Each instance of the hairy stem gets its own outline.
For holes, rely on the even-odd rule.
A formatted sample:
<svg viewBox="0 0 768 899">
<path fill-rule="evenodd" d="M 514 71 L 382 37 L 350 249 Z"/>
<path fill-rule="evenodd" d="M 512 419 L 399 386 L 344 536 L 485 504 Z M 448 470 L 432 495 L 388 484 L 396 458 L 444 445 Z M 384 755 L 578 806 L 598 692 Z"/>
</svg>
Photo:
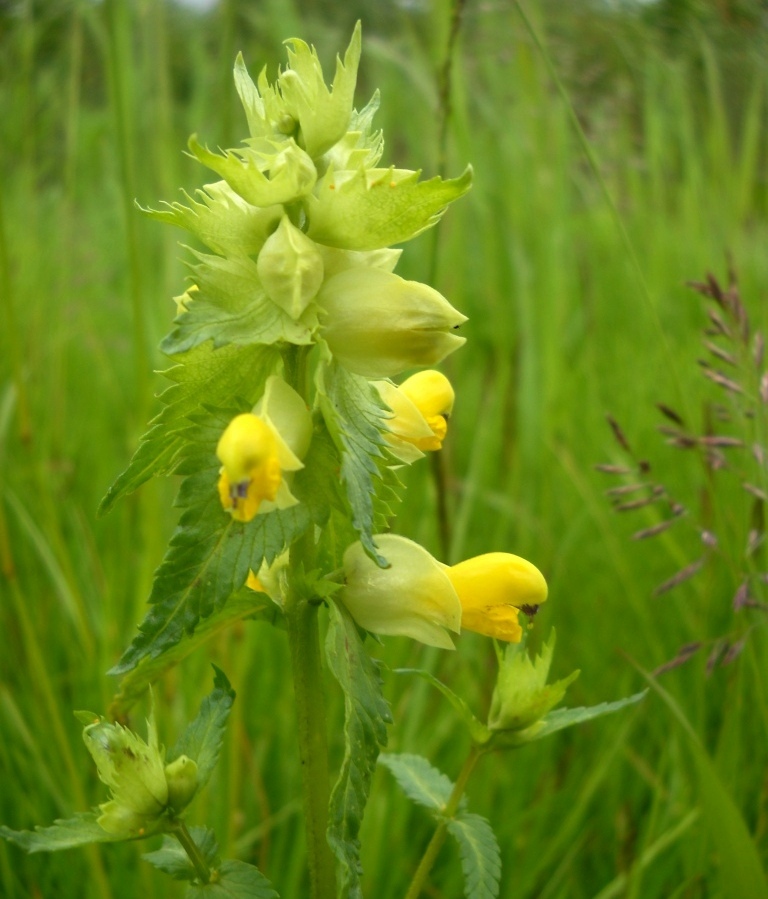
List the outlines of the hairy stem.
<svg viewBox="0 0 768 899">
<path fill-rule="evenodd" d="M 474 743 L 455 784 L 451 795 L 442 812 L 443 818 L 438 825 L 415 873 L 406 895 L 405 899 L 418 899 L 445 840 L 449 820 L 455 815 L 469 779 L 479 758 L 483 753 L 483 748 Z"/>
<path fill-rule="evenodd" d="M 174 826 L 173 832 L 187 854 L 196 872 L 199 881 L 203 884 L 208 884 L 211 879 L 211 872 L 206 862 L 183 821 L 177 820 Z"/>
</svg>

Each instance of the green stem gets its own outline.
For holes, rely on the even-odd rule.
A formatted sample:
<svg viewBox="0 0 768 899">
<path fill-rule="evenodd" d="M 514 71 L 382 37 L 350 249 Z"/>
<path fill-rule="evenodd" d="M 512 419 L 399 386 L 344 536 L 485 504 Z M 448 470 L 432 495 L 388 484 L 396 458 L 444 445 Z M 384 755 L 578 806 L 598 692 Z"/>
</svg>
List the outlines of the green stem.
<svg viewBox="0 0 768 899">
<path fill-rule="evenodd" d="M 310 896 L 314 899 L 332 899 L 336 895 L 334 862 L 326 836 L 328 825 L 328 806 L 330 793 L 325 704 L 319 635 L 318 614 L 319 605 L 312 603 L 293 582 L 289 589 L 285 605 L 285 611 L 293 674 L 304 799 L 305 823 L 310 881 Z M 296 571 L 299 563 L 306 560 L 305 548 L 310 538 L 303 538 L 291 549 L 291 567 Z"/>
<path fill-rule="evenodd" d="M 407 893 L 405 899 L 418 899 L 424 887 L 427 878 L 435 862 L 446 837 L 448 824 L 455 814 L 465 791 L 468 780 L 485 749 L 474 743 L 462 768 L 450 797 L 442 812 L 442 819 L 438 825 L 415 873 Z"/>
<path fill-rule="evenodd" d="M 172 831 L 179 841 L 187 854 L 196 872 L 199 881 L 203 884 L 208 884 L 211 880 L 211 871 L 183 821 L 177 820 Z"/>
</svg>

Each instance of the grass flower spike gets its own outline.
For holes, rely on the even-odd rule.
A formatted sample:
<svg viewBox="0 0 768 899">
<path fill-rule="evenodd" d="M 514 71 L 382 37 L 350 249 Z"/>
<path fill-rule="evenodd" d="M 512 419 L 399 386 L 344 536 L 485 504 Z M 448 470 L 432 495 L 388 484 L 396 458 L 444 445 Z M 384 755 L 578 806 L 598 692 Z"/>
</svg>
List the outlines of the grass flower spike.
<svg viewBox="0 0 768 899">
<path fill-rule="evenodd" d="M 301 457 L 306 453 L 311 435 L 311 420 L 306 406 L 298 395 L 280 378 L 273 376 L 268 379 L 264 396 L 256 406 L 253 413 L 246 413 L 236 416 L 226 428 L 219 441 L 216 452 L 222 464 L 218 485 L 218 491 L 223 508 L 237 521 L 248 522 L 258 514 L 268 512 L 275 508 L 285 508 L 297 504 L 282 474 L 303 468 Z"/>
</svg>

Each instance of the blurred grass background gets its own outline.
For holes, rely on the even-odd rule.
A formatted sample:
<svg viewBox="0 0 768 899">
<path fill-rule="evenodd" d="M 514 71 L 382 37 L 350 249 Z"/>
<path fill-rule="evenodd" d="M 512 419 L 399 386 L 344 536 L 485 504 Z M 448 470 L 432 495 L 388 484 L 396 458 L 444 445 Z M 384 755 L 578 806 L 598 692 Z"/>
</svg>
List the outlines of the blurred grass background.
<svg viewBox="0 0 768 899">
<path fill-rule="evenodd" d="M 654 513 L 618 516 L 602 493 L 617 482 L 594 470 L 595 463 L 623 461 L 604 418 L 609 412 L 691 515 L 738 537 L 749 527 L 752 503 L 732 477 L 713 478 L 698 458 L 664 446 L 656 403 L 663 402 L 701 428 L 714 392 L 697 369 L 705 306 L 684 284 L 712 269 L 722 276 L 730 253 L 754 324 L 765 327 L 768 274 L 765 7 L 756 0 L 632 4 L 528 0 L 523 6 L 544 53 L 513 2 L 467 0 L 452 66 L 451 117 L 445 156 L 450 175 L 473 163 L 477 184 L 438 226 L 436 256 L 431 233 L 406 246 L 400 274 L 434 282 L 469 318 L 466 347 L 446 364 L 459 394 L 446 455 L 451 534 L 446 562 L 498 548 L 536 561 L 551 582 L 551 600 L 539 615 L 532 643 L 557 626 L 556 675 L 583 670 L 569 697 L 571 706 L 619 698 L 645 685 L 634 664 L 651 671 L 687 644 L 754 626 L 741 657 L 709 676 L 699 657 L 663 678 L 713 760 L 721 793 L 696 776 L 690 741 L 655 694 L 638 708 L 482 763 L 469 790 L 472 810 L 491 817 L 503 850 L 502 898 L 544 899 L 765 896 L 733 891 L 739 844 L 768 858 L 768 719 L 765 627 L 760 612 L 732 612 L 741 549 L 727 551 L 696 578 L 655 599 L 654 587 L 701 553 L 699 532 L 687 523 L 650 542 L 629 539 Z M 104 674 L 133 635 L 174 522 L 173 483 L 152 483 L 97 521 L 97 502 L 134 450 L 163 385 L 158 347 L 184 285 L 183 235 L 142 218 L 132 204 L 152 205 L 213 179 L 181 152 L 193 130 L 212 146 L 233 146 L 247 133 L 230 75 L 240 49 L 253 73 L 283 61 L 282 39 L 296 35 L 315 44 L 328 68 L 361 17 L 365 34 L 357 105 L 380 87 L 387 162 L 435 173 L 439 165 L 439 86 L 453 9 L 447 0 L 339 3 L 334 0 L 221 0 L 203 13 L 159 0 L 8 0 L 0 5 L 0 528 L 0 822 L 22 829 L 86 808 L 104 798 L 70 709 L 106 710 L 115 686 Z M 255 861 L 288 899 L 305 896 L 301 814 L 285 636 L 253 624 L 218 639 L 210 652 L 239 692 L 221 771 L 189 818 L 216 828 L 224 853 Z M 0 894 L 4 897 L 174 897 L 182 890 L 136 859 L 144 844 L 30 857 L 0 844 Z M 373 899 L 402 897 L 430 825 L 379 772 L 363 832 L 367 895 Z M 455 777 L 469 745 L 450 710 L 428 686 L 388 673 L 385 690 L 396 712 L 390 748 L 424 754 Z M 453 655 L 390 638 L 379 654 L 388 666 L 428 666 L 481 711 L 488 702 L 496 668 L 490 641 L 466 634 Z M 207 653 L 198 653 L 158 685 L 161 733 L 170 744 L 211 684 Z M 441 553 L 427 465 L 407 473 L 408 489 L 397 529 Z M 459 861 L 445 850 L 433 875 L 433 897 L 461 896 Z M 730 814 L 736 809 L 752 836 L 748 846 Z M 336 697 L 330 727 L 338 735 L 342 709 Z"/>
</svg>

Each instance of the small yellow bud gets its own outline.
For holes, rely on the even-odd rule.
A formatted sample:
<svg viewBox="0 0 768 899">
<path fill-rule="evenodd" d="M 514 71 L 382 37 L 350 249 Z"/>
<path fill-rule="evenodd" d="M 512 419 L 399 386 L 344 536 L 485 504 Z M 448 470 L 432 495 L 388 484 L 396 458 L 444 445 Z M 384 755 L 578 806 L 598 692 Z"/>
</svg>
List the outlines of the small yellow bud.
<svg viewBox="0 0 768 899">
<path fill-rule="evenodd" d="M 446 573 L 458 595 L 462 606 L 462 628 L 510 642 L 519 642 L 523 634 L 518 620 L 520 609 L 532 610 L 546 600 L 548 591 L 545 579 L 536 567 L 521 557 L 507 553 L 496 552 L 475 557 L 446 569 Z"/>
<path fill-rule="evenodd" d="M 264 500 L 274 501 L 282 479 L 276 439 L 269 425 L 256 415 L 245 413 L 235 417 L 224 431 L 217 446 L 217 456 L 223 464 L 218 484 L 219 495 L 223 508 L 230 512 L 235 520 L 246 522 L 254 518 Z"/>
<path fill-rule="evenodd" d="M 435 370 L 426 370 L 413 375 L 400 385 L 400 389 L 413 403 L 421 413 L 434 436 L 411 441 L 421 451 L 435 451 L 440 449 L 447 432 L 447 420 L 453 409 L 455 394 L 452 386 L 446 376 Z"/>
</svg>

